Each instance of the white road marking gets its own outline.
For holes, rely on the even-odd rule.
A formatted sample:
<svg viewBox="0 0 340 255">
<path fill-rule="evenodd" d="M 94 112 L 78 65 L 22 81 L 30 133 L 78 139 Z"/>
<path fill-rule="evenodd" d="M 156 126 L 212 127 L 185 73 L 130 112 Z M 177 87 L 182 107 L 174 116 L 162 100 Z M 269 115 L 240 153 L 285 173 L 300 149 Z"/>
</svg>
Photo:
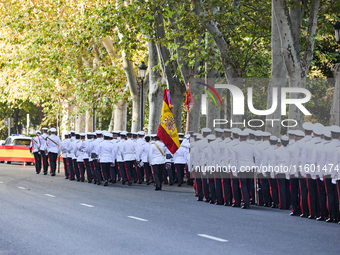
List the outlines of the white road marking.
<svg viewBox="0 0 340 255">
<path fill-rule="evenodd" d="M 46 196 L 51 197 L 56 197 L 54 195 L 48 194 L 43 194 Z"/>
<path fill-rule="evenodd" d="M 88 204 L 82 203 L 79 204 L 87 207 L 93 208 L 94 206 Z"/>
<path fill-rule="evenodd" d="M 223 239 L 208 235 L 204 234 L 198 234 L 198 236 L 199 236 L 210 239 L 221 242 L 228 242 L 228 240 Z"/>
<path fill-rule="evenodd" d="M 126 216 L 129 218 L 141 221 L 145 222 L 149 220 L 145 219 L 144 219 L 132 216 Z"/>
<path fill-rule="evenodd" d="M 25 190 L 27 188 L 21 187 L 17 187 L 20 189 Z"/>
</svg>

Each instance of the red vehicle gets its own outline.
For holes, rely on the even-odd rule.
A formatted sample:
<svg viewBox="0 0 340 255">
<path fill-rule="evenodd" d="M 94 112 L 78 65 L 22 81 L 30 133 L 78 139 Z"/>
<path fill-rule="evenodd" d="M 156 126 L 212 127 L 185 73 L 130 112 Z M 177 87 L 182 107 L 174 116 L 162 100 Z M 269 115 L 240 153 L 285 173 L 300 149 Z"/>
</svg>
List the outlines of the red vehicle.
<svg viewBox="0 0 340 255">
<path fill-rule="evenodd" d="M 2 163 L 6 161 L 9 165 L 12 162 L 25 162 L 30 165 L 34 160 L 34 156 L 30 153 L 29 148 L 30 143 L 32 138 L 28 136 L 20 135 L 10 135 L 2 145 L 0 145 L 0 162 Z"/>
</svg>

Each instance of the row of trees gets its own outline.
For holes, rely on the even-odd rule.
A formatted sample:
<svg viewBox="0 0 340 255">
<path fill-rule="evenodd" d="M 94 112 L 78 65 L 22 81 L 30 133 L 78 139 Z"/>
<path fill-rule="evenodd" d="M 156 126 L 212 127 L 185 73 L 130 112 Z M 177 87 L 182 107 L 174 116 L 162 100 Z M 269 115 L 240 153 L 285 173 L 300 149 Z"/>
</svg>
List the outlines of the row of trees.
<svg viewBox="0 0 340 255">
<path fill-rule="evenodd" d="M 73 122 L 78 131 L 92 129 L 93 114 L 95 109 L 98 128 L 137 131 L 140 126 L 140 82 L 137 76 L 137 67 L 142 60 L 149 64 L 143 93 L 145 114 L 144 129 L 152 134 L 157 131 L 162 102 L 162 88 L 170 88 L 174 107 L 173 111 L 177 127 L 185 130 L 186 116 L 182 108 L 186 88 L 190 82 L 192 91 L 198 101 L 202 92 L 195 84 L 194 79 L 220 79 L 244 89 L 246 78 L 270 78 L 266 85 L 254 97 L 254 108 L 264 109 L 266 105 L 270 108 L 272 101 L 272 87 L 306 87 L 307 78 L 319 77 L 327 79 L 332 77 L 331 68 L 336 58 L 336 45 L 333 26 L 340 9 L 339 1 L 325 0 L 320 5 L 320 0 L 274 0 L 270 2 L 263 0 L 192 0 L 188 1 L 164 0 L 147 1 L 143 0 L 83 0 L 45 1 L 4 0 L 0 4 L 1 25 L 0 30 L 0 102 L 13 109 L 17 107 L 19 101 L 34 105 L 44 113 L 41 125 L 64 123 L 64 127 L 68 129 Z M 310 89 L 314 95 L 307 107 L 313 114 L 313 121 L 326 122 L 329 115 L 334 84 L 315 81 Z M 197 131 L 202 120 L 198 102 L 191 113 L 191 130 Z M 208 126 L 213 125 L 211 120 L 219 112 L 213 102 L 209 102 L 207 116 L 205 120 Z M 305 117 L 294 107 L 289 108 L 289 118 L 297 119 L 301 125 Z M 280 134 L 280 125 L 266 130 L 276 134 Z M 279 107 L 270 118 L 281 119 Z M 26 110 L 22 103 L 18 109 Z M 241 116 L 233 116 L 236 121 Z M 328 97 L 322 100 L 328 92 Z M 290 97 L 300 97 L 294 94 Z"/>
</svg>

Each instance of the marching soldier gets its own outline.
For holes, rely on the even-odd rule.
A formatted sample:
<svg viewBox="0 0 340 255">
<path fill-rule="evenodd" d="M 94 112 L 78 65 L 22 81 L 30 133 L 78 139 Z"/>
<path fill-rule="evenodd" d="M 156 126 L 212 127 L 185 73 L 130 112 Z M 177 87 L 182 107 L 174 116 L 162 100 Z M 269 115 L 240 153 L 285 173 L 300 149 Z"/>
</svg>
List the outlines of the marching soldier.
<svg viewBox="0 0 340 255">
<path fill-rule="evenodd" d="M 40 142 L 39 135 L 42 133 L 38 130 L 36 130 L 36 137 L 33 137 L 30 143 L 29 149 L 30 147 L 30 152 L 33 153 L 35 161 L 35 164 L 36 174 L 39 174 L 41 170 L 41 157 L 40 146 Z M 33 151 L 32 149 L 33 147 Z"/>
<path fill-rule="evenodd" d="M 98 160 L 98 155 L 97 153 L 99 145 L 103 140 L 103 132 L 100 130 L 96 130 L 96 135 L 97 139 L 95 139 L 91 145 L 91 149 L 90 147 L 91 153 L 91 158 L 92 156 L 95 172 L 95 183 L 98 185 L 100 185 L 102 180 L 102 176 L 101 171 L 100 164 Z"/>
<path fill-rule="evenodd" d="M 60 156 L 60 147 L 59 149 L 60 143 L 60 139 L 57 135 L 56 137 L 56 129 L 51 127 L 50 132 L 51 130 L 51 134 L 48 138 L 47 136 L 46 144 L 49 158 L 51 171 L 51 176 L 55 176 L 56 170 L 56 163 L 58 156 L 59 154 Z"/>
<path fill-rule="evenodd" d="M 138 179 L 139 180 L 138 184 L 142 184 L 144 180 L 144 174 L 145 176 L 144 169 L 144 168 L 141 157 L 141 151 L 144 144 L 146 143 L 144 137 L 145 133 L 144 131 L 140 131 L 137 133 L 138 137 L 136 143 L 137 143 L 136 152 L 137 169 Z"/>
<path fill-rule="evenodd" d="M 234 203 L 231 205 L 234 207 L 240 207 L 241 205 L 241 192 L 239 186 L 239 177 L 238 179 L 236 168 L 237 170 L 237 165 L 233 164 L 231 165 L 232 169 L 232 188 L 234 200 Z M 233 153 L 234 147 L 240 143 L 239 137 L 239 133 L 242 131 L 238 128 L 232 128 L 231 130 L 232 132 L 233 140 L 234 141 L 230 142 L 230 152 L 233 156 Z M 235 162 L 236 161 L 232 162 L 235 163 Z"/>
<path fill-rule="evenodd" d="M 114 146 L 109 140 L 109 138 L 113 135 L 108 132 L 104 132 L 104 139 L 98 146 L 98 150 L 97 152 L 101 167 L 104 181 L 104 186 L 108 186 L 108 181 L 110 177 L 110 166 L 114 161 L 115 163 L 115 150 Z"/>
<path fill-rule="evenodd" d="M 133 175 L 133 171 L 135 171 L 134 166 L 134 165 L 136 158 L 136 144 L 134 140 L 132 138 L 132 133 L 128 132 L 130 133 L 127 133 L 127 139 L 125 143 L 123 148 L 122 153 L 124 157 L 124 161 L 126 165 L 126 169 L 128 181 L 128 185 L 130 186 L 132 185 Z"/>
<path fill-rule="evenodd" d="M 93 133 L 89 132 L 85 135 L 87 135 L 87 140 L 83 141 L 84 153 L 85 151 L 83 158 L 86 171 L 87 179 L 88 183 L 91 183 L 93 179 L 93 173 L 91 165 L 92 164 L 92 160 L 89 153 L 88 149 L 90 145 L 91 142 L 93 142 Z"/>
<path fill-rule="evenodd" d="M 165 153 L 165 149 L 166 147 L 163 142 L 161 142 L 159 137 L 155 135 L 155 142 L 150 146 L 149 157 L 151 166 L 152 165 L 154 173 L 155 185 L 155 189 L 156 191 L 161 190 L 162 186 L 162 174 L 164 170 L 165 164 L 165 156 L 164 158 Z"/>
<path fill-rule="evenodd" d="M 70 173 L 70 181 L 75 180 L 74 176 L 75 176 L 74 170 L 73 163 L 74 152 L 72 148 L 73 148 L 72 144 L 75 142 L 76 138 L 76 136 L 75 131 L 71 131 L 71 137 L 68 143 L 65 145 L 67 149 L 67 153 L 68 165 Z"/>
<path fill-rule="evenodd" d="M 121 133 L 120 131 L 120 138 L 121 138 L 119 142 L 117 142 L 117 149 L 116 147 L 117 158 L 116 160 L 118 164 L 121 177 L 123 186 L 127 180 L 128 182 L 126 175 L 126 171 L 125 167 L 123 149 L 124 151 L 124 145 L 126 141 L 126 137 L 127 133 L 126 131 L 122 131 Z"/>
<path fill-rule="evenodd" d="M 80 181 L 83 182 L 84 182 L 85 178 L 85 170 L 84 157 L 88 157 L 87 156 L 86 150 L 85 152 L 86 146 L 85 139 L 86 135 L 85 133 L 81 133 L 79 142 L 77 144 L 77 149 L 76 147 L 77 153 L 77 162 L 79 170 L 80 176 Z"/>
<path fill-rule="evenodd" d="M 231 206 L 232 204 L 232 195 L 231 178 L 229 169 L 231 157 L 230 146 L 231 138 L 231 130 L 229 129 L 224 129 L 224 140 L 220 142 L 220 165 L 224 167 L 227 171 L 223 171 L 222 174 L 222 183 L 223 191 L 224 205 L 227 206 Z"/>
<path fill-rule="evenodd" d="M 146 184 L 150 186 L 152 173 L 151 168 L 149 162 L 149 157 L 148 159 L 150 147 L 150 136 L 146 136 L 145 138 L 145 142 L 142 146 L 141 150 L 140 151 L 140 158 L 144 168 L 146 177 Z"/>
<path fill-rule="evenodd" d="M 48 169 L 48 154 L 47 150 L 46 141 L 48 136 L 47 132 L 48 130 L 49 129 L 44 127 L 43 129 L 42 127 L 42 135 L 39 136 L 39 140 L 40 146 L 39 148 L 42 159 L 43 165 L 43 171 L 44 175 L 47 175 Z"/>
<path fill-rule="evenodd" d="M 70 174 L 68 165 L 67 154 L 67 149 L 69 141 L 69 133 L 65 133 L 65 138 L 62 142 L 61 140 L 60 149 L 62 153 L 63 163 L 64 167 L 65 179 L 69 179 Z"/>
</svg>

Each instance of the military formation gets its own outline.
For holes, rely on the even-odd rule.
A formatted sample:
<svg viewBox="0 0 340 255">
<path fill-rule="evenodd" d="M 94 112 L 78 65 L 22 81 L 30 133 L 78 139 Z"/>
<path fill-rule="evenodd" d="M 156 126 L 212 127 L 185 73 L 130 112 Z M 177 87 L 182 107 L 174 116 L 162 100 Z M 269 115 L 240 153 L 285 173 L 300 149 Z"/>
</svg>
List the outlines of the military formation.
<svg viewBox="0 0 340 255">
<path fill-rule="evenodd" d="M 153 183 L 156 190 L 161 190 L 163 184 L 182 186 L 185 179 L 187 184 L 194 186 L 197 200 L 212 204 L 236 207 L 247 209 L 252 205 L 291 210 L 290 215 L 321 221 L 340 223 L 340 176 L 339 172 L 340 158 L 340 127 L 334 126 L 326 127 L 318 123 L 314 124 L 307 122 L 303 124 L 303 130 L 289 130 L 287 134 L 279 138 L 267 132 L 236 128 L 228 129 L 214 128 L 216 129 L 202 128 L 201 133 L 179 134 L 180 146 L 174 154 L 171 153 L 157 135 L 145 135 L 144 130 L 136 133 L 123 131 L 99 131 L 79 134 L 74 131 L 67 132 L 62 142 L 56 135 L 56 129 L 50 128 L 50 135 L 47 134 L 48 129 L 43 127 L 32 140 L 30 148 L 35 158 L 36 173 L 40 174 L 41 168 L 46 176 L 49 164 L 51 175 L 55 177 L 58 154 L 62 156 L 65 175 L 65 179 L 74 180 L 107 186 L 111 183 L 121 182 L 130 186 L 134 183 L 149 185 Z"/>
<path fill-rule="evenodd" d="M 292 209 L 291 215 L 321 221 L 340 223 L 340 196 L 339 192 L 340 180 L 339 168 L 340 164 L 340 126 L 324 127 L 321 123 L 314 124 L 307 122 L 303 124 L 303 130 L 289 130 L 287 134 L 279 138 L 266 132 L 235 128 L 229 129 L 214 128 L 213 132 L 210 128 L 203 128 L 201 134 L 197 133 L 192 134 L 190 140 L 191 159 L 190 166 L 192 175 L 195 179 L 195 188 L 198 201 L 204 201 L 212 204 L 239 207 L 243 209 L 249 209 L 251 204 L 285 210 Z"/>
<path fill-rule="evenodd" d="M 97 130 L 96 132 L 82 133 L 71 131 L 65 134 L 65 139 L 61 141 L 55 137 L 55 129 L 51 128 L 51 135 L 47 136 L 47 128 L 43 128 L 43 135 L 40 131 L 36 131 L 37 136 L 33 138 L 30 146 L 35 158 L 36 173 L 39 174 L 41 170 L 41 160 L 43 163 L 45 176 L 47 172 L 48 165 L 47 158 L 49 158 L 51 169 L 51 175 L 55 177 L 55 170 L 57 155 L 61 155 L 64 164 L 65 179 L 76 180 L 83 183 L 86 179 L 88 183 L 107 186 L 111 183 L 121 182 L 130 186 L 134 183 L 149 185 L 154 182 L 155 190 L 162 190 L 162 184 L 176 185 L 181 186 L 184 180 L 183 176 L 186 175 L 188 184 L 192 184 L 187 167 L 190 158 L 189 149 L 190 145 L 189 140 L 189 136 L 184 136 L 183 132 L 179 134 L 179 138 L 181 145 L 174 155 L 171 153 L 157 135 L 145 135 L 145 131 L 140 131 L 136 133 L 123 131 L 114 131 L 110 133 L 106 131 Z"/>
</svg>

